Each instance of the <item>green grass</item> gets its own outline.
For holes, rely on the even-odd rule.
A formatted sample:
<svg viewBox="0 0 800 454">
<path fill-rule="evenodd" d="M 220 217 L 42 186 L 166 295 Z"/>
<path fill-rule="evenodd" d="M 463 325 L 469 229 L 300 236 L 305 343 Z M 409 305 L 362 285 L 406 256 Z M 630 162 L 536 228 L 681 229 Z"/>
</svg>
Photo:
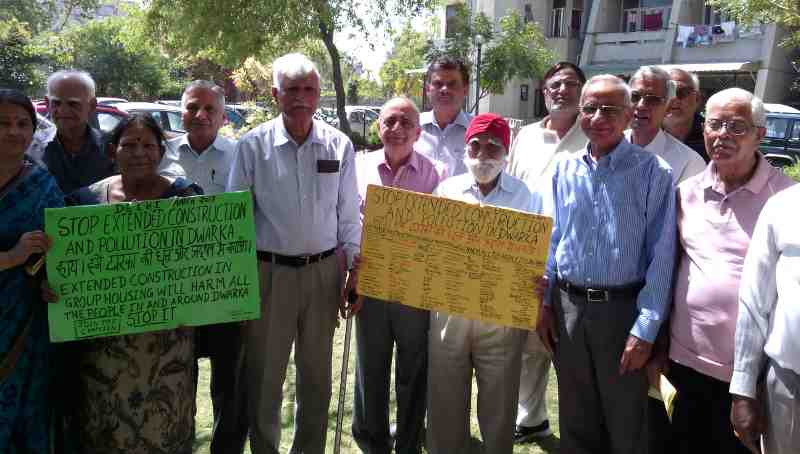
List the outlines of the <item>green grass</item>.
<svg viewBox="0 0 800 454">
<path fill-rule="evenodd" d="M 197 397 L 196 438 L 194 452 L 198 454 L 208 454 L 212 427 L 212 413 L 209 392 L 209 361 L 204 359 L 200 361 L 199 381 Z M 536 443 L 515 446 L 514 454 L 551 454 L 558 453 L 558 421 L 556 380 L 552 367 L 548 389 L 547 403 L 551 427 L 555 435 Z M 333 453 L 338 403 L 338 398 L 345 331 L 343 322 L 336 332 L 334 340 L 333 379 L 333 394 L 329 410 L 328 438 L 326 452 Z M 341 447 L 341 454 L 361 454 L 351 435 L 351 427 L 354 377 L 356 351 L 355 346 L 355 333 L 353 329 L 350 354 Z M 293 431 L 295 374 L 293 361 L 290 360 L 284 391 L 282 414 L 283 428 L 281 442 L 281 452 L 288 452 L 291 444 Z M 472 448 L 471 453 L 482 453 L 479 428 L 475 411 L 477 386 L 473 380 L 472 412 L 471 417 Z M 249 445 L 244 452 L 251 454 Z M 390 415 L 394 415 L 394 401 Z"/>
</svg>

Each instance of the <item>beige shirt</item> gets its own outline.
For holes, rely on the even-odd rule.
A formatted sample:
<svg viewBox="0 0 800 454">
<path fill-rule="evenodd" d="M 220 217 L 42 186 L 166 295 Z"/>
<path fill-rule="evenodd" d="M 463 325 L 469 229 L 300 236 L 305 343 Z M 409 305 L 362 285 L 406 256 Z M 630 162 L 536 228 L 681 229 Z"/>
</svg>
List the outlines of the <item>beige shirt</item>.
<svg viewBox="0 0 800 454">
<path fill-rule="evenodd" d="M 658 134 L 650 143 L 642 147 L 646 150 L 652 152 L 663 159 L 669 164 L 673 171 L 673 180 L 676 185 L 691 177 L 700 173 L 705 169 L 706 165 L 705 161 L 693 150 L 665 131 L 659 130 Z M 628 129 L 625 133 L 627 139 L 632 142 L 632 130 Z"/>
<path fill-rule="evenodd" d="M 577 120 L 564 137 L 560 140 L 555 132 L 544 128 L 549 116 L 540 121 L 522 128 L 512 144 L 507 167 L 507 173 L 525 182 L 533 196 L 533 210 L 548 216 L 553 213 L 552 178 L 557 162 L 565 156 L 571 156 L 584 150 L 588 141 Z"/>
</svg>

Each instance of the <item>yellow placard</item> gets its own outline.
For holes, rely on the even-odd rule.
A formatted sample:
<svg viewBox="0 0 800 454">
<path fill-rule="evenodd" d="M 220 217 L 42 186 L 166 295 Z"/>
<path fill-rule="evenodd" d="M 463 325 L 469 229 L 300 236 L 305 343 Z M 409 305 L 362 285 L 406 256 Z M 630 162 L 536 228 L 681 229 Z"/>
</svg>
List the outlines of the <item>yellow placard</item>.
<svg viewBox="0 0 800 454">
<path fill-rule="evenodd" d="M 439 311 L 485 322 L 525 329 L 534 329 L 537 319 L 539 302 L 534 293 L 535 281 L 544 274 L 552 226 L 552 218 L 509 209 L 477 205 L 398 189 L 369 185 L 367 192 L 361 250 L 362 261 L 359 273 L 358 292 L 363 295 L 427 310 Z"/>
</svg>

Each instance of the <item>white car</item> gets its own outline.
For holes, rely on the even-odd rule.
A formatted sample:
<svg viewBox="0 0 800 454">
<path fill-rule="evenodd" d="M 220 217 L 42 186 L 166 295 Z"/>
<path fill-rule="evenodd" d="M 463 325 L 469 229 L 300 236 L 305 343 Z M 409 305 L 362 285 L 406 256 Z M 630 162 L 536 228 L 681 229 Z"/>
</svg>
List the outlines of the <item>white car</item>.
<svg viewBox="0 0 800 454">
<path fill-rule="evenodd" d="M 183 126 L 181 117 L 182 113 L 181 108 L 164 104 L 144 102 L 127 102 L 114 104 L 114 107 L 129 114 L 138 113 L 145 113 L 149 115 L 158 122 L 168 139 L 176 137 L 185 134 L 186 132 Z"/>
</svg>

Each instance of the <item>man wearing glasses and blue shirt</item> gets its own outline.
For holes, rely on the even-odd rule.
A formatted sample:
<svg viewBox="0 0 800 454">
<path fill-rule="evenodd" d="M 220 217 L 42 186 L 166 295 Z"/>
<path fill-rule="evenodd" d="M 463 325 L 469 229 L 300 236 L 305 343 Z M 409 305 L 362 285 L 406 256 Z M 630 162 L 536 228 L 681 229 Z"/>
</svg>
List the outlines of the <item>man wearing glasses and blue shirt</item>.
<svg viewBox="0 0 800 454">
<path fill-rule="evenodd" d="M 664 160 L 625 140 L 624 131 L 632 116 L 630 88 L 616 76 L 600 75 L 589 80 L 581 92 L 580 125 L 590 141 L 584 152 L 559 161 L 554 176 L 554 225 L 546 271 L 548 286 L 537 330 L 544 345 L 552 352 L 558 378 L 561 445 L 563 451 L 573 454 L 605 453 L 636 454 L 647 451 L 647 395 L 648 383 L 644 368 L 649 358 L 654 340 L 669 307 L 676 245 L 675 222 L 675 198 L 671 170 Z"/>
</svg>

